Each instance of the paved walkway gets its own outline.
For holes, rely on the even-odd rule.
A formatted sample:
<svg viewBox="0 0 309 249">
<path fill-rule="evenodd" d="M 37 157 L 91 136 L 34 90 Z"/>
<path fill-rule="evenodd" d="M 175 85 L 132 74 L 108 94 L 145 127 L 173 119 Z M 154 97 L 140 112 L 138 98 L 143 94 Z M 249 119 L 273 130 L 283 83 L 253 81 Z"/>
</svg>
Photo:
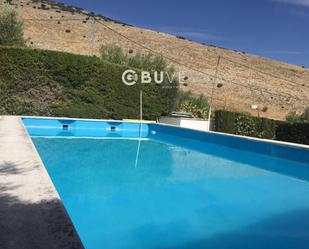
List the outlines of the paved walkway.
<svg viewBox="0 0 309 249">
<path fill-rule="evenodd" d="M 5 116 L 0 119 L 0 249 L 52 249 L 83 248 L 81 243 L 51 181 L 22 124 L 19 117 Z"/>
</svg>

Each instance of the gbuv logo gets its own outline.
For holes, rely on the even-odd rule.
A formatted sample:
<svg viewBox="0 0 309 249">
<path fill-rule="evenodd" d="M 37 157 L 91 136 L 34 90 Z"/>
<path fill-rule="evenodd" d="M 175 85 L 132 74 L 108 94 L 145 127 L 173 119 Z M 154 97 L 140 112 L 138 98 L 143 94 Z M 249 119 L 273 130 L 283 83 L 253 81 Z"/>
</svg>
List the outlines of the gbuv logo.
<svg viewBox="0 0 309 249">
<path fill-rule="evenodd" d="M 123 83 L 129 86 L 131 86 L 137 83 L 139 79 L 142 84 L 147 84 L 151 83 L 160 84 L 164 82 L 173 83 L 177 78 L 178 76 L 178 82 L 182 81 L 181 80 L 180 73 L 175 73 L 171 74 L 167 72 L 161 71 L 159 72 L 155 71 L 151 73 L 152 72 L 146 71 L 141 71 L 140 74 L 133 70 L 129 69 L 129 70 L 124 71 L 122 75 L 122 79 Z"/>
</svg>

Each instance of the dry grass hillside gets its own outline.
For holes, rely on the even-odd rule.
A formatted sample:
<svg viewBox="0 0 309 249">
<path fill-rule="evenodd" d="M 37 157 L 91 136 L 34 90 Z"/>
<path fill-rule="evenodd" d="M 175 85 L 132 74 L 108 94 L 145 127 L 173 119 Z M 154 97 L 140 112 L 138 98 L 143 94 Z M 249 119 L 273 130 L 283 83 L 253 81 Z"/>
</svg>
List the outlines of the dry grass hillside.
<svg viewBox="0 0 309 249">
<path fill-rule="evenodd" d="M 283 119 L 290 110 L 302 111 L 305 106 L 309 106 L 309 69 L 304 68 L 236 51 L 200 44 L 167 34 L 135 27 L 114 21 L 102 16 L 94 16 L 81 9 L 45 1 L 23 0 L 12 0 L 11 3 L 25 22 L 25 34 L 29 44 L 33 47 L 88 55 L 92 54 L 98 55 L 100 45 L 107 43 L 116 43 L 124 48 L 127 53 L 149 53 L 142 45 L 169 58 L 171 63 L 177 71 L 181 71 L 185 81 L 181 86 L 183 90 L 190 90 L 195 94 L 211 95 L 212 88 L 214 84 L 214 98 L 213 102 L 215 107 L 245 112 L 266 117 L 278 119 Z M 258 105 L 258 111 L 251 109 L 251 105 Z M 219 55 L 221 59 L 218 68 L 217 63 Z M 216 69 L 217 67 L 217 77 L 215 80 Z"/>
</svg>

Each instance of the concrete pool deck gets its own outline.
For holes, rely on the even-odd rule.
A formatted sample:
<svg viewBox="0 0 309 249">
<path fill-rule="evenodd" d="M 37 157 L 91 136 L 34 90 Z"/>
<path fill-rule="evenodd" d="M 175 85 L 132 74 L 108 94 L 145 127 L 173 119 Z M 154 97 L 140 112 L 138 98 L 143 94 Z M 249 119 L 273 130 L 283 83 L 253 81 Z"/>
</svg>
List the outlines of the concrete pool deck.
<svg viewBox="0 0 309 249">
<path fill-rule="evenodd" d="M 24 127 L 20 118 L 15 116 L 3 116 L 0 120 L 0 249 L 56 249 L 83 248 L 82 244 L 63 205 L 53 184 Z"/>
</svg>

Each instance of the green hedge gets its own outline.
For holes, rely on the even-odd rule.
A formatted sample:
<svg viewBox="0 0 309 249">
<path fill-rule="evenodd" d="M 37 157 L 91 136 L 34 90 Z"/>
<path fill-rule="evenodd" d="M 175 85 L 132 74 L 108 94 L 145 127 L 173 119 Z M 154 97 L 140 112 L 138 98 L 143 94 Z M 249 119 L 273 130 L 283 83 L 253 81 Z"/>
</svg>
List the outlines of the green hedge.
<svg viewBox="0 0 309 249">
<path fill-rule="evenodd" d="M 234 134 L 248 136 L 263 138 L 272 139 L 276 138 L 276 128 L 279 122 L 274 120 L 264 118 L 252 117 L 248 115 L 240 113 L 226 111 L 222 110 L 215 111 L 215 130 L 221 132 Z"/>
<path fill-rule="evenodd" d="M 291 123 L 269 119 L 249 116 L 249 115 L 241 113 L 225 111 L 226 110 L 217 110 L 215 113 L 215 117 L 214 121 L 215 131 L 226 133 L 263 138 L 305 144 L 309 144 L 309 123 Z"/>
<path fill-rule="evenodd" d="M 177 91 L 177 87 L 163 87 L 166 85 L 148 84 L 143 85 L 138 83 L 133 86 L 127 86 L 121 81 L 121 76 L 126 67 L 110 63 L 103 61 L 98 58 L 51 51 L 10 47 L 0 47 L 0 114 L 59 116 L 89 118 L 137 118 L 139 115 L 139 91 L 143 88 L 144 96 L 144 118 L 149 119 L 153 119 L 163 113 L 169 112 L 173 106 Z"/>
<path fill-rule="evenodd" d="M 279 125 L 276 131 L 276 139 L 278 140 L 290 142 L 305 144 L 309 145 L 309 123 L 284 123 Z"/>
</svg>

